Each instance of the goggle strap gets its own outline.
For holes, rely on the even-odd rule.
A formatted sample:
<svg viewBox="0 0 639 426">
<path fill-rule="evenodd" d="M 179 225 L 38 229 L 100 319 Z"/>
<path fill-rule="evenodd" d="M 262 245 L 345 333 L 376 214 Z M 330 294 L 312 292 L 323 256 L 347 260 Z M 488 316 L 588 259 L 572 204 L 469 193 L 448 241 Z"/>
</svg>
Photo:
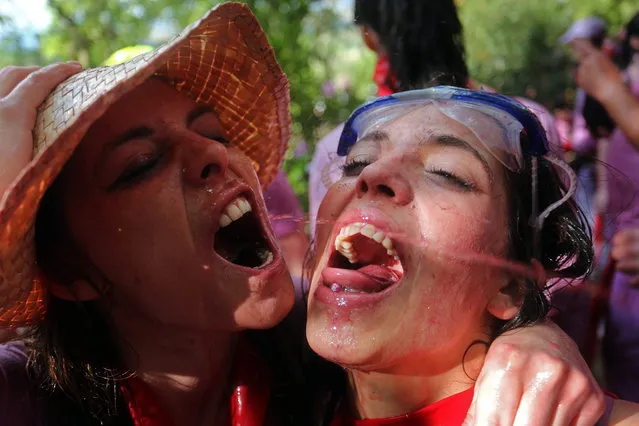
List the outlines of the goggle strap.
<svg viewBox="0 0 639 426">
<path fill-rule="evenodd" d="M 543 157 L 564 171 L 569 180 L 569 185 L 566 192 L 563 197 L 550 205 L 538 216 L 535 216 L 537 211 L 537 203 L 538 199 L 536 191 L 537 187 L 538 173 L 537 157 L 532 157 L 533 191 L 533 213 L 535 233 L 535 249 L 535 258 L 539 259 L 541 247 L 540 242 L 541 235 L 541 230 L 545 221 L 550 213 L 569 200 L 575 194 L 577 187 L 577 175 L 571 167 L 563 161 L 552 155 L 548 154 Z"/>
<path fill-rule="evenodd" d="M 532 189 L 532 197 L 531 220 L 533 228 L 533 259 L 539 259 L 541 254 L 541 226 L 539 226 L 538 215 L 538 157 L 531 157 L 531 168 L 532 177 L 531 181 Z"/>
</svg>

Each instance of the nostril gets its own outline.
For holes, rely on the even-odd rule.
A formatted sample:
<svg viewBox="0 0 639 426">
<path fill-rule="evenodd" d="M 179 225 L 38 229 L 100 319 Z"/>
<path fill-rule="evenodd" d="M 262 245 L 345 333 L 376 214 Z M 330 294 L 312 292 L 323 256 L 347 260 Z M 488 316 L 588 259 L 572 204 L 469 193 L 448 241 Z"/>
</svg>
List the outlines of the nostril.
<svg viewBox="0 0 639 426">
<path fill-rule="evenodd" d="M 200 176 L 202 179 L 206 179 L 212 174 L 216 174 L 220 171 L 220 166 L 215 164 L 210 164 L 203 168 Z"/>
<path fill-rule="evenodd" d="M 389 187 L 385 185 L 380 185 L 382 184 L 376 186 L 379 192 L 390 197 L 394 197 L 395 196 L 395 192 Z"/>
<path fill-rule="evenodd" d="M 360 190 L 362 193 L 366 193 L 368 190 L 368 186 L 366 182 L 365 181 L 361 181 L 360 184 Z"/>
</svg>

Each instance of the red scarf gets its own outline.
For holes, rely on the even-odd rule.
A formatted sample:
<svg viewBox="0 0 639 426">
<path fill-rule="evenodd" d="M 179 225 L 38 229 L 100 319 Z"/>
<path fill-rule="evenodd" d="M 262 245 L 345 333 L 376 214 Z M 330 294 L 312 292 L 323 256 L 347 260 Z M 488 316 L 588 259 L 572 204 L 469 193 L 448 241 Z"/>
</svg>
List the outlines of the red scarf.
<svg viewBox="0 0 639 426">
<path fill-rule="evenodd" d="M 387 418 L 358 420 L 351 418 L 343 413 L 332 422 L 331 426 L 461 426 L 466 416 L 472 402 L 474 387 L 460 393 L 456 394 L 434 403 L 414 412 L 399 416 Z"/>
<path fill-rule="evenodd" d="M 373 79 L 377 86 L 377 96 L 379 97 L 391 95 L 396 92 L 398 87 L 397 80 L 390 68 L 390 62 L 387 55 L 384 54 L 379 56 L 374 71 Z"/>
<path fill-rule="evenodd" d="M 234 389 L 230 399 L 230 426 L 264 426 L 269 396 L 270 382 L 266 367 L 256 352 L 249 347 L 247 343 L 241 341 L 237 348 L 233 376 Z M 147 384 L 138 378 L 131 378 L 121 388 L 132 418 L 134 426 L 175 426 L 167 409 L 160 404 L 157 397 Z"/>
</svg>

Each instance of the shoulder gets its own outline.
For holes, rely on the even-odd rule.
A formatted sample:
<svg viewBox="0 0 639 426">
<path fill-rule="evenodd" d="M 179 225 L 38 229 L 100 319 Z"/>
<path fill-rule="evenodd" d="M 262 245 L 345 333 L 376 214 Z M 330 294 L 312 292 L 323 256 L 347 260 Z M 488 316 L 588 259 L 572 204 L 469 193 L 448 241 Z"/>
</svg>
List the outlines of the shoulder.
<svg viewBox="0 0 639 426">
<path fill-rule="evenodd" d="M 26 347 L 20 342 L 0 345 L 0 424 L 5 425 L 27 426 L 36 425 L 36 417 L 34 408 L 36 388 L 30 381 L 27 371 L 27 358 Z"/>
</svg>

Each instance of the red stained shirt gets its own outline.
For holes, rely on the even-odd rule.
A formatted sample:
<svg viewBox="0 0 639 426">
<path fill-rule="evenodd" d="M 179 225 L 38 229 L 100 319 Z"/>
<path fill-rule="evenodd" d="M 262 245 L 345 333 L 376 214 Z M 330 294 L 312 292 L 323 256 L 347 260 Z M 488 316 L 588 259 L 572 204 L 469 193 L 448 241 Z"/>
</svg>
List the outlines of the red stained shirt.
<svg viewBox="0 0 639 426">
<path fill-rule="evenodd" d="M 351 418 L 343 413 L 334 420 L 331 426 L 461 426 L 464 420 L 472 402 L 474 387 L 467 390 L 451 396 L 429 405 L 421 409 L 408 414 L 387 418 L 358 420 Z"/>
<path fill-rule="evenodd" d="M 245 342 L 240 342 L 237 351 L 233 374 L 234 386 L 230 401 L 230 426 L 264 426 L 267 408 L 269 397 L 270 382 L 266 366 L 255 351 L 250 348 Z M 132 378 L 120 387 L 122 391 L 133 421 L 134 426 L 175 426 L 170 413 L 162 406 L 157 397 L 147 384 L 138 378 Z"/>
</svg>

